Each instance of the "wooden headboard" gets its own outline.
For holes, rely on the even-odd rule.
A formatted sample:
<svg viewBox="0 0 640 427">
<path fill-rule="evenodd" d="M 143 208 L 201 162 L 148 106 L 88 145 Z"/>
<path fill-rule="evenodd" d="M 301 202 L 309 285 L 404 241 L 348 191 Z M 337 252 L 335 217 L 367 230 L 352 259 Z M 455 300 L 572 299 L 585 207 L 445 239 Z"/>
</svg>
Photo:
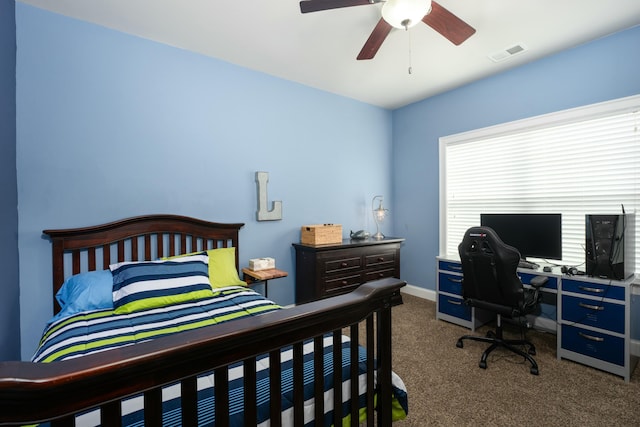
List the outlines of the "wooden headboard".
<svg viewBox="0 0 640 427">
<path fill-rule="evenodd" d="M 55 296 L 67 277 L 83 272 L 106 269 L 113 263 L 127 261 L 147 261 L 164 257 L 217 248 L 235 247 L 236 261 L 236 268 L 238 268 L 239 238 L 239 229 L 245 224 L 241 223 L 218 223 L 177 215 L 158 214 L 134 217 L 96 226 L 70 229 L 48 230 L 42 231 L 52 240 L 54 314 L 61 310 Z"/>
</svg>

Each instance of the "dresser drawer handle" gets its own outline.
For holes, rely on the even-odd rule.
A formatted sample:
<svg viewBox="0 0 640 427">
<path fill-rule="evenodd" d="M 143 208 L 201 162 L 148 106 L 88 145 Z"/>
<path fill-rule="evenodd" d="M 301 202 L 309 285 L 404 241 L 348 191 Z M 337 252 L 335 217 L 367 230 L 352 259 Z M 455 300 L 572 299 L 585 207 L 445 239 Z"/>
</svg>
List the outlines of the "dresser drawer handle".
<svg viewBox="0 0 640 427">
<path fill-rule="evenodd" d="M 584 338 L 592 341 L 599 342 L 603 342 L 605 338 L 592 336 L 581 332 L 578 332 L 579 335 Z"/>
<path fill-rule="evenodd" d="M 579 289 L 584 291 L 587 292 L 598 293 L 602 293 L 604 292 L 604 288 L 596 288 L 581 286 L 579 286 Z"/>
<path fill-rule="evenodd" d="M 343 262 L 339 265 L 342 267 L 348 267 L 348 263 L 347 262 Z"/>
<path fill-rule="evenodd" d="M 342 280 L 341 283 L 343 285 L 348 285 L 348 281 L 346 280 Z"/>
<path fill-rule="evenodd" d="M 377 261 L 380 262 L 384 262 L 385 258 L 381 256 L 377 258 Z"/>
<path fill-rule="evenodd" d="M 583 308 L 589 309 L 591 310 L 600 311 L 604 310 L 604 307 L 602 306 L 592 305 L 579 302 L 578 305 Z"/>
<path fill-rule="evenodd" d="M 451 304 L 458 305 L 462 305 L 462 301 L 456 300 L 452 300 L 448 299 L 447 302 Z"/>
<path fill-rule="evenodd" d="M 460 279 L 448 278 L 449 281 L 454 283 L 458 284 L 462 283 L 462 279 Z"/>
</svg>

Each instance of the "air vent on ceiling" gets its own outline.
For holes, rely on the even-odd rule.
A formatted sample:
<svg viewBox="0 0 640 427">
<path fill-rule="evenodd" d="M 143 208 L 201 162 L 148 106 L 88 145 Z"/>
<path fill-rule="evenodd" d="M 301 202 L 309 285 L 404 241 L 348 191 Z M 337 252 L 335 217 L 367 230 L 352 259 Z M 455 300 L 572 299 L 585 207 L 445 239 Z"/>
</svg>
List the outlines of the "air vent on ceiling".
<svg viewBox="0 0 640 427">
<path fill-rule="evenodd" d="M 504 49 L 489 55 L 490 59 L 495 62 L 500 62 L 519 54 L 527 50 L 528 49 L 525 44 L 521 43 L 516 44 L 508 47 Z"/>
</svg>

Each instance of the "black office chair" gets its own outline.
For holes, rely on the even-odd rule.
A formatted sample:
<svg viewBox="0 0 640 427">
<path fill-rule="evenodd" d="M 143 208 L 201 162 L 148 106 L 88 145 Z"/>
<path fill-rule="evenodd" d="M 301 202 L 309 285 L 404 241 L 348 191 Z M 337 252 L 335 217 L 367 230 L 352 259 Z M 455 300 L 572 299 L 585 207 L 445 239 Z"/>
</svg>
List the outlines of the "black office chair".
<svg viewBox="0 0 640 427">
<path fill-rule="evenodd" d="M 502 317 L 518 320 L 523 316 L 538 309 L 541 296 L 538 289 L 545 285 L 548 279 L 544 276 L 537 276 L 531 282 L 532 289 L 525 289 L 517 273 L 520 256 L 518 250 L 503 243 L 497 234 L 489 227 L 472 227 L 466 231 L 463 239 L 458 248 L 463 274 L 463 291 L 464 303 L 470 306 L 496 313 L 497 317 L 497 326 L 495 331 L 488 332 L 486 336 L 465 335 L 458 339 L 456 346 L 462 348 L 465 339 L 491 343 L 482 355 L 479 365 L 480 368 L 486 369 L 488 355 L 498 347 L 503 347 L 522 356 L 531 363 L 531 374 L 538 375 L 538 365 L 531 355 L 535 355 L 535 346 L 527 339 L 509 340 L 503 338 Z M 522 346 L 526 347 L 527 352 L 521 350 Z"/>
</svg>

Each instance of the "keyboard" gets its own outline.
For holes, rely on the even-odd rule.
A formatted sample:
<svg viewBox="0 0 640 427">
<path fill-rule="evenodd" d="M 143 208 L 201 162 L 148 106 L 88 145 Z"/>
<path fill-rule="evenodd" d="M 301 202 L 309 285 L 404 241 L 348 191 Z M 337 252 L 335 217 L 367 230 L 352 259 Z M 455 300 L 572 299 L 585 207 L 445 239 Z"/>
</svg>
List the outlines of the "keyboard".
<svg viewBox="0 0 640 427">
<path fill-rule="evenodd" d="M 531 269 L 538 269 L 539 267 L 539 265 L 535 263 L 524 260 L 520 260 L 519 263 L 518 267 L 520 268 Z"/>
</svg>

